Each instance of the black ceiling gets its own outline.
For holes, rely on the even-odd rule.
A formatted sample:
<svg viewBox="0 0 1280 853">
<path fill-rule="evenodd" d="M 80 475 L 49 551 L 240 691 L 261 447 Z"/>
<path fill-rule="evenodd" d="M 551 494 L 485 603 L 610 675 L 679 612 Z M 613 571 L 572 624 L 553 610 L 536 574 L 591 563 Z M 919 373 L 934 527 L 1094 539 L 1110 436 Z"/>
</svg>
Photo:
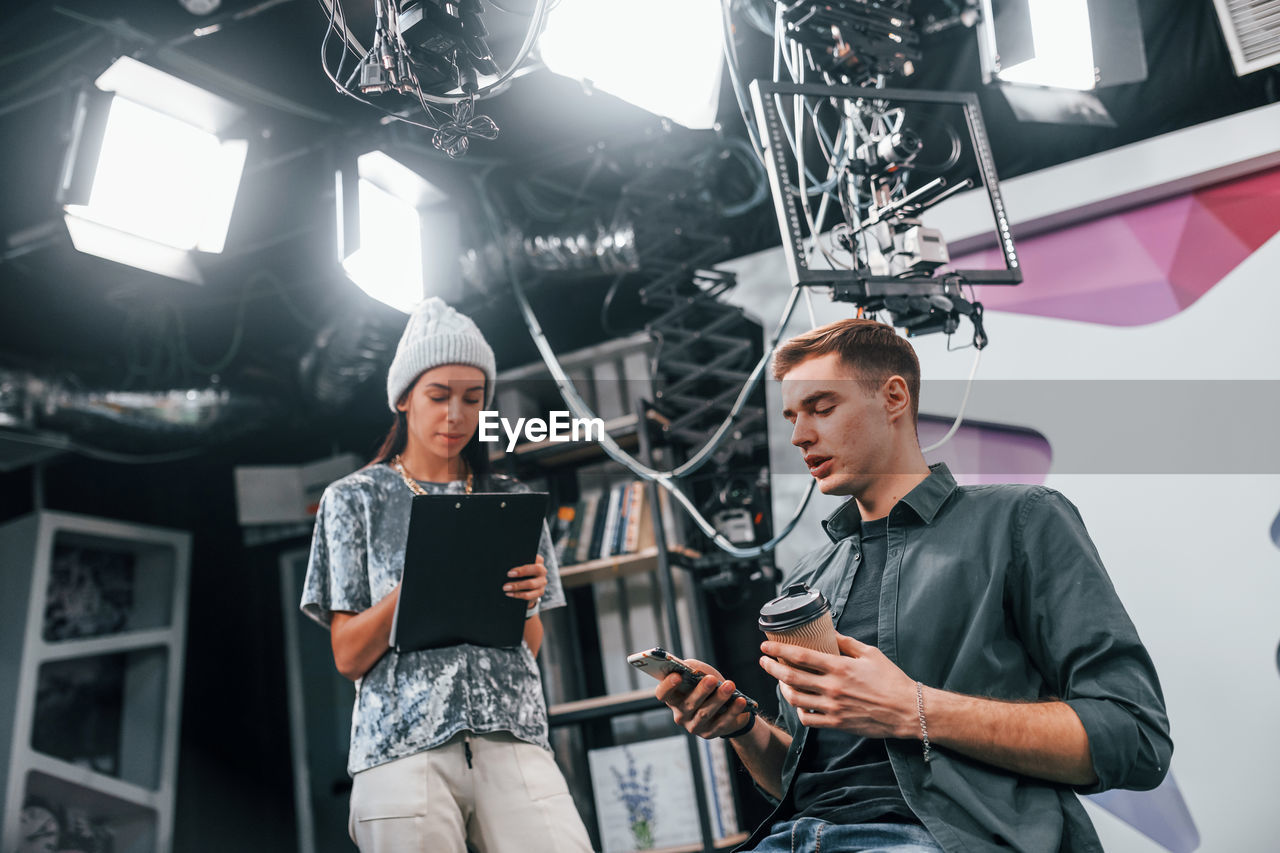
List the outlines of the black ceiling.
<svg viewBox="0 0 1280 853">
<path fill-rule="evenodd" d="M 319 58 L 327 17 L 315 0 L 284 1 L 237 22 L 230 17 L 262 5 L 261 0 L 225 0 L 211 18 L 227 22 L 216 34 L 191 39 L 191 30 L 212 20 L 193 16 L 175 0 L 67 0 L 10 4 L 0 31 L 0 137 L 4 198 L 0 221 L 6 251 L 0 266 L 0 367 L 69 377 L 80 384 L 119 389 L 202 387 L 214 381 L 273 397 L 284 411 L 311 416 L 297 400 L 297 363 L 320 329 L 366 299 L 342 277 L 333 261 L 332 167 L 335 154 L 370 140 L 393 144 L 429 176 L 452 189 L 473 225 L 467 237 L 474 245 L 487 233 L 470 197 L 475 175 L 493 166 L 499 176 L 520 175 L 555 152 L 565 152 L 566 175 L 587 168 L 587 149 L 603 139 L 620 149 L 661 125 L 654 117 L 604 95 L 586 95 L 580 85 L 539 70 L 480 106 L 502 129 L 495 143 L 479 142 L 458 162 L 432 152 L 429 134 L 406 125 L 386 128 L 372 109 L 339 95 L 320 70 Z M 249 108 L 252 146 L 225 253 L 215 261 L 205 286 L 187 286 L 74 252 L 59 224 L 53 197 L 74 91 L 125 52 L 176 72 Z M 981 93 L 984 116 L 1002 179 L 1275 101 L 1275 72 L 1235 78 L 1210 0 L 1139 0 L 1150 72 L 1147 82 L 1104 90 L 1099 95 L 1119 124 L 1115 129 L 1020 124 L 999 97 Z M 577 280 L 532 294 L 553 343 L 565 350 L 601 339 L 600 304 L 607 281 Z M 980 90 L 975 34 L 959 27 L 927 38 L 916 75 L 898 84 L 921 89 Z M 536 357 L 511 302 L 500 289 L 469 297 L 466 304 L 495 343 L 501 368 Z M 766 202 L 751 214 L 721 223 L 735 254 L 777 244 L 776 222 Z M 490 7 L 486 14 L 499 63 L 514 51 L 526 19 Z M 737 34 L 746 78 L 768 75 L 770 43 L 744 23 Z M 726 81 L 719 112 L 725 134 L 742 137 L 744 128 Z M 611 159 L 615 187 L 637 163 L 635 156 Z M 948 0 L 914 3 L 918 18 L 947 12 Z M 695 147 L 714 135 L 673 130 L 668 137 Z M 623 294 L 613 321 L 621 327 L 635 306 L 633 294 Z M 368 403 L 382 420 L 375 380 L 353 409 Z M 361 430 L 365 422 L 352 413 L 328 413 L 336 430 L 353 418 Z M 345 4 L 357 28 L 366 2 Z M 504 8 L 532 5 L 531 0 L 506 0 Z"/>
</svg>

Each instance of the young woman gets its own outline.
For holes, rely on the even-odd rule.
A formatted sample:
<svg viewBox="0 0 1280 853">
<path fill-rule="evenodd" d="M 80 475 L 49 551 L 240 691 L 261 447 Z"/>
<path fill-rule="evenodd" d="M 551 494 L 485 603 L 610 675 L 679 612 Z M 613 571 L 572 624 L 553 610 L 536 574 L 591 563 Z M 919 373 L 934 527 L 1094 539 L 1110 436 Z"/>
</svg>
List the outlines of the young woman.
<svg viewBox="0 0 1280 853">
<path fill-rule="evenodd" d="M 464 852 L 467 842 L 481 853 L 591 850 L 586 832 L 549 749 L 547 716 L 535 659 L 542 639 L 541 610 L 565 604 L 556 563 L 545 526 L 535 563 L 511 568 L 505 594 L 528 602 L 523 644 L 514 650 L 465 645 L 400 654 L 388 646 L 398 594 L 412 494 L 527 491 L 512 478 L 488 475 L 486 447 L 476 437 L 480 409 L 493 399 L 494 354 L 472 321 L 436 298 L 423 302 L 410 318 L 388 373 L 388 401 L 396 420 L 372 464 L 328 486 L 320 503 L 301 609 L 330 630 L 335 666 L 356 685 L 348 768 L 353 777 L 348 831 L 363 853 L 397 851 Z"/>
</svg>

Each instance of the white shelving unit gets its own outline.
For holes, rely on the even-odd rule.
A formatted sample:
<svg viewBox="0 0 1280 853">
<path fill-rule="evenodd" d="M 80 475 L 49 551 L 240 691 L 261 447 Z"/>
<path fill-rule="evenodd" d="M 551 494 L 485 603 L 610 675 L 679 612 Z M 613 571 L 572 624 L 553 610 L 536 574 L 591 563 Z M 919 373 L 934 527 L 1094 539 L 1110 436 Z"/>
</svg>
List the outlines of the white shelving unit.
<svg viewBox="0 0 1280 853">
<path fill-rule="evenodd" d="M 62 820 L 76 820 L 111 841 L 114 853 L 162 853 L 171 850 L 190 556 L 190 536 L 185 532 L 42 510 L 0 526 L 0 649 L 0 763 L 5 769 L 2 848 L 7 853 L 24 844 L 19 825 L 25 803 L 42 801 Z"/>
</svg>

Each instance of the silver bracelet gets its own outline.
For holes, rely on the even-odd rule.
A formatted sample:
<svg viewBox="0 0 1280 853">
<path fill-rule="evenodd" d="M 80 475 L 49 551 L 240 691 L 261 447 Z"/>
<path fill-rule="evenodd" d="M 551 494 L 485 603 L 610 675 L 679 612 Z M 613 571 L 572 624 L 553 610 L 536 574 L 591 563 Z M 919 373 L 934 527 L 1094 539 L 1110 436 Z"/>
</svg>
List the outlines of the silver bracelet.
<svg viewBox="0 0 1280 853">
<path fill-rule="evenodd" d="M 917 710 L 922 734 L 923 756 L 923 760 L 928 763 L 931 759 L 931 746 L 927 729 L 923 696 L 923 684 L 917 680 L 916 685 L 917 691 Z"/>
</svg>

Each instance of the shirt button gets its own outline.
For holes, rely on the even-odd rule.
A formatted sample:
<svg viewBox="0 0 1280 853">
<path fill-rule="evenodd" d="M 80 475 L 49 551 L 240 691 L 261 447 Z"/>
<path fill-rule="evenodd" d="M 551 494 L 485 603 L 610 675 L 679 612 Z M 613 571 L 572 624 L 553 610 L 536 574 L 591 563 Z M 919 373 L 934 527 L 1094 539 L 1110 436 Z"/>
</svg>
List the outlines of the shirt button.
<svg viewBox="0 0 1280 853">
<path fill-rule="evenodd" d="M 896 557 L 898 555 L 898 551 L 896 549 L 889 551 L 889 552 L 888 556 L 892 558 L 892 557 Z"/>
<path fill-rule="evenodd" d="M 854 561 L 856 561 L 860 560 L 861 555 L 860 554 L 855 552 L 853 556 Z"/>
</svg>

